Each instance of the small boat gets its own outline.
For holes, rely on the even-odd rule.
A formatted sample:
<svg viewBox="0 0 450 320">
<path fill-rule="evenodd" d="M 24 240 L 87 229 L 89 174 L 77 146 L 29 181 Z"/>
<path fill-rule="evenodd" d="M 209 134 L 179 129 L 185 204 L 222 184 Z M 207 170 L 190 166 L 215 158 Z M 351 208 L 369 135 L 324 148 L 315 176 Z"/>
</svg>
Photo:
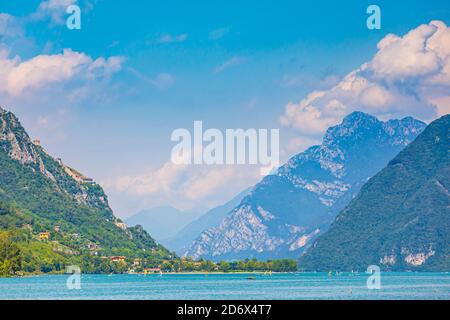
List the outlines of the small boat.
<svg viewBox="0 0 450 320">
<path fill-rule="evenodd" d="M 247 277 L 248 280 L 256 280 L 256 277 L 252 276 Z"/>
</svg>

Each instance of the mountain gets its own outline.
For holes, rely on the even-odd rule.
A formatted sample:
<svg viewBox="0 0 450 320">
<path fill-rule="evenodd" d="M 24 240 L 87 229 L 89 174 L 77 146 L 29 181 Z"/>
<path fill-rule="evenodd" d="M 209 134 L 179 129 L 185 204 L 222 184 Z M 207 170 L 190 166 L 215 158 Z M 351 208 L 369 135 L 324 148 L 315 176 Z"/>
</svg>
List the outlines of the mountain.
<svg viewBox="0 0 450 320">
<path fill-rule="evenodd" d="M 387 167 L 372 178 L 364 185 L 356 198 L 339 214 L 327 233 L 322 235 L 300 260 L 300 268 L 308 270 L 364 270 L 370 265 L 380 265 L 382 269 L 393 270 L 450 271 L 450 119 L 450 115 L 446 115 L 430 124 L 422 134 L 390 162 Z"/>
<path fill-rule="evenodd" d="M 167 247 L 179 254 L 181 254 L 186 251 L 187 247 L 205 230 L 212 228 L 217 227 L 220 223 L 234 207 L 236 207 L 243 199 L 246 196 L 250 193 L 251 188 L 248 188 L 223 205 L 213 208 L 197 219 L 190 223 L 170 238 L 167 239 L 162 243 Z"/>
<path fill-rule="evenodd" d="M 230 211 L 217 227 L 204 231 L 183 254 L 197 258 L 201 257 L 216 260 L 224 260 L 247 258 L 272 259 L 277 258 L 298 257 L 312 242 L 315 238 L 327 229 L 339 211 L 344 208 L 357 193 L 365 182 L 380 170 L 425 128 L 425 124 L 410 117 L 398 120 L 381 121 L 370 115 L 360 112 L 354 112 L 343 119 L 342 123 L 327 130 L 321 145 L 314 146 L 290 159 L 288 163 L 279 168 L 277 173 L 266 177 L 252 189 L 251 194 L 245 197 L 240 204 Z"/>
<path fill-rule="evenodd" d="M 169 252 L 161 246 L 139 226 L 129 228 L 114 216 L 103 189 L 91 179 L 63 163 L 61 159 L 56 159 L 49 155 L 37 140 L 32 141 L 15 115 L 0 108 L 0 230 L 21 230 L 26 233 L 27 241 L 39 240 L 40 232 L 48 232 L 52 243 L 64 248 L 65 252 L 72 254 L 79 253 L 94 248 L 101 255 L 119 255 L 133 256 L 154 255 L 161 258 L 169 256 Z"/>
<path fill-rule="evenodd" d="M 157 241 L 165 245 L 166 244 L 165 239 L 172 237 L 184 227 L 198 217 L 198 214 L 178 210 L 172 207 L 158 207 L 153 209 L 144 210 L 126 219 L 127 225 L 142 225 L 146 231 L 150 233 Z"/>
</svg>

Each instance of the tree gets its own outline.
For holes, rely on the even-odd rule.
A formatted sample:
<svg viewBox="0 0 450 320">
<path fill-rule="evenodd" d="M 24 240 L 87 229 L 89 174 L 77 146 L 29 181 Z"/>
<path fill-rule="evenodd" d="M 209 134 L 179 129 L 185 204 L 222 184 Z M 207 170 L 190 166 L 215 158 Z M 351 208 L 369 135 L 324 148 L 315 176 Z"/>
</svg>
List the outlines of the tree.
<svg viewBox="0 0 450 320">
<path fill-rule="evenodd" d="M 279 260 L 276 260 L 272 262 L 272 270 L 276 272 L 293 272 L 297 271 L 297 263 L 295 260 L 287 259 L 283 259 Z"/>
<path fill-rule="evenodd" d="M 161 270 L 168 272 L 169 272 L 173 270 L 173 265 L 168 261 L 164 261 L 161 266 Z"/>
<path fill-rule="evenodd" d="M 209 260 L 205 260 L 201 262 L 201 270 L 204 271 L 211 272 L 215 270 L 216 266 L 217 265 L 213 262 Z"/>
<path fill-rule="evenodd" d="M 223 272 L 228 272 L 230 269 L 230 265 L 229 263 L 225 261 L 221 261 L 219 264 L 219 269 Z"/>
<path fill-rule="evenodd" d="M 0 231 L 0 276 L 10 276 L 21 270 L 22 264 L 21 258 L 21 254 L 20 250 L 16 244 L 11 240 L 12 236 L 11 232 Z"/>
</svg>

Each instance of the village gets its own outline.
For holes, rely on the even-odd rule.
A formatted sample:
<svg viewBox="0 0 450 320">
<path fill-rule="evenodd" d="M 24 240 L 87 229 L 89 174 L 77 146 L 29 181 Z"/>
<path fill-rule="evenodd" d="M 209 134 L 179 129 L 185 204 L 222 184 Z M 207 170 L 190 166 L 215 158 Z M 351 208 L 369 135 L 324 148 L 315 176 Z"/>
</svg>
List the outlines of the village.
<svg viewBox="0 0 450 320">
<path fill-rule="evenodd" d="M 126 267 L 126 273 L 134 274 L 139 273 L 144 274 L 159 273 L 163 272 L 160 267 L 144 267 L 143 258 L 129 258 L 125 256 L 117 255 L 105 256 L 100 254 L 102 248 L 98 245 L 88 240 L 87 243 L 83 249 L 85 249 L 93 256 L 98 256 L 102 259 L 118 265 L 123 268 Z M 52 232 L 48 231 L 40 231 L 37 236 L 40 241 L 45 242 L 49 242 L 56 245 L 52 250 L 74 255 L 80 254 L 80 252 L 67 248 L 64 250 L 59 249 L 62 245 L 57 240 L 51 239 L 56 235 L 61 233 L 61 226 L 55 225 Z M 81 240 L 82 236 L 78 233 L 72 233 L 67 236 L 76 241 Z M 115 222 L 116 226 L 124 230 L 127 228 L 126 224 L 122 222 Z M 32 226 L 28 224 L 23 227 L 32 232 Z"/>
<path fill-rule="evenodd" d="M 108 266 L 108 273 L 112 273 L 141 274 L 146 275 L 151 274 L 176 273 L 226 273 L 255 272 L 270 275 L 274 272 L 295 272 L 298 266 L 294 260 L 285 259 L 269 261 L 258 261 L 255 259 L 247 259 L 239 261 L 226 262 L 226 261 L 215 262 L 203 259 L 196 261 L 191 258 L 178 258 L 173 255 L 170 260 L 164 259 L 160 261 L 150 260 L 145 257 L 128 257 L 124 255 L 102 255 L 102 248 L 91 241 L 86 241 L 80 252 L 61 245 L 58 241 L 54 239 L 61 235 L 61 226 L 55 225 L 52 232 L 48 231 L 43 231 L 38 233 L 38 237 L 39 241 L 50 243 L 54 245 L 53 250 L 67 254 L 74 255 L 79 255 L 83 253 L 82 251 L 87 252 L 89 257 L 98 264 Z M 82 236 L 76 232 L 68 235 L 72 239 L 79 241 L 82 240 Z M 83 270 L 89 273 L 97 273 L 102 270 L 100 273 L 104 273 L 103 268 L 92 270 Z M 121 222 L 116 222 L 118 227 L 126 228 L 125 224 Z"/>
</svg>

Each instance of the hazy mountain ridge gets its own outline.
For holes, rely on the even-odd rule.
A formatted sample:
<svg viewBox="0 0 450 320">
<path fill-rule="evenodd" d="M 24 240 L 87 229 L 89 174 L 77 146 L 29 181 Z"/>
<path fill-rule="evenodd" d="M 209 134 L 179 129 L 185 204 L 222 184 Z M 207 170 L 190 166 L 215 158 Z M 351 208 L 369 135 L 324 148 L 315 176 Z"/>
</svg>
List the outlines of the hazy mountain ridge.
<svg viewBox="0 0 450 320">
<path fill-rule="evenodd" d="M 156 239 L 160 243 L 166 245 L 166 239 L 174 236 L 184 227 L 198 217 L 198 214 L 191 212 L 182 211 L 172 207 L 157 207 L 151 209 L 143 210 L 129 217 L 125 220 L 128 225 L 140 225 Z"/>
<path fill-rule="evenodd" d="M 226 217 L 228 213 L 242 201 L 244 197 L 250 193 L 251 189 L 250 187 L 234 197 L 226 203 L 210 210 L 198 218 L 187 225 L 174 236 L 164 241 L 164 244 L 170 249 L 175 251 L 179 254 L 183 254 L 187 250 L 189 245 L 204 231 L 218 226 L 222 220 Z"/>
<path fill-rule="evenodd" d="M 409 117 L 401 120 L 391 120 L 383 122 L 372 116 L 361 112 L 354 112 L 343 119 L 342 123 L 327 130 L 321 145 L 314 146 L 290 159 L 287 164 L 280 167 L 277 174 L 266 176 L 238 206 L 231 211 L 218 227 L 204 231 L 183 254 L 187 256 L 202 257 L 217 260 L 224 259 L 297 257 L 309 246 L 313 239 L 326 230 L 336 215 L 351 199 L 368 179 L 380 170 L 425 128 L 424 123 Z"/>
<path fill-rule="evenodd" d="M 327 233 L 321 236 L 300 260 L 300 268 L 306 270 L 364 270 L 371 264 L 380 265 L 382 269 L 397 270 L 446 271 L 450 269 L 450 145 L 450 114 L 431 123 L 420 136 L 390 162 L 388 166 L 372 178 L 365 184 L 356 198 L 339 214 Z"/>
</svg>

